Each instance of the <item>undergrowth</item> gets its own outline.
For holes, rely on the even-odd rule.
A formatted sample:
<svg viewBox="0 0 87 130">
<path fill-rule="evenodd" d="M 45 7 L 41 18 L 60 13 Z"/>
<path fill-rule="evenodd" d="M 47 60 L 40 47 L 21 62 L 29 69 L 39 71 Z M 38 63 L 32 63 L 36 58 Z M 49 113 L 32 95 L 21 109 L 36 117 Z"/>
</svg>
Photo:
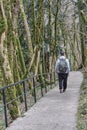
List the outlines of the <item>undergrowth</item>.
<svg viewBox="0 0 87 130">
<path fill-rule="evenodd" d="M 80 90 L 80 94 L 79 103 L 77 115 L 77 130 L 87 130 L 87 73 L 83 73 L 83 77 L 84 76 L 82 84 Z"/>
</svg>

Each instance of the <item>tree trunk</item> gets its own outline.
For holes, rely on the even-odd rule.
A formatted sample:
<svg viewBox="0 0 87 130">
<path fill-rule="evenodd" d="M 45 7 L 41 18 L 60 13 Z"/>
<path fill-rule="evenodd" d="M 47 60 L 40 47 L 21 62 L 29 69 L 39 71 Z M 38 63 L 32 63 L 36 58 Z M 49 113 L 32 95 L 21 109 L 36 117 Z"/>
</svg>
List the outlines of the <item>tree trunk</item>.
<svg viewBox="0 0 87 130">
<path fill-rule="evenodd" d="M 32 44 L 30 31 L 29 26 L 27 20 L 26 15 L 24 11 L 24 8 L 22 0 L 19 0 L 20 7 L 22 18 L 23 19 L 26 32 L 27 42 L 28 42 L 29 56 L 29 60 L 31 61 L 32 60 L 33 50 Z"/>
<path fill-rule="evenodd" d="M 7 36 L 8 30 L 7 19 L 5 13 L 4 7 L 3 5 L 3 1 L 1 0 L 0 2 L 0 6 L 1 12 L 0 10 L 1 14 L 0 12 L 0 18 L 2 18 L 2 23 L 3 21 L 4 28 L 0 34 L 0 48 L 1 62 L 3 64 L 1 64 L 3 71 L 4 78 L 5 84 L 6 85 L 13 83 L 13 75 L 12 75 L 10 66 L 8 57 L 7 42 Z M 19 111 L 17 101 L 14 101 L 10 104 L 8 104 L 8 108 L 12 118 L 13 119 L 17 118 L 19 115 Z M 11 99 L 15 99 L 16 97 L 16 91 L 14 86 L 11 88 L 6 90 L 6 97 L 8 103 Z M 0 21 L 1 23 L 1 19 Z M 3 26 L 2 27 L 3 29 Z"/>
</svg>

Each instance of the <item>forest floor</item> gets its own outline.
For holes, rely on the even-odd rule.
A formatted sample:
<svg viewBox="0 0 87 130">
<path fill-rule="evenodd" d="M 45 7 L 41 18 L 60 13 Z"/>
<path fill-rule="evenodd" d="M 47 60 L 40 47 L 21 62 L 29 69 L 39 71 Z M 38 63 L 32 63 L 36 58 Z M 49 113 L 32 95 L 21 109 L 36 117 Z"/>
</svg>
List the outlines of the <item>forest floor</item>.
<svg viewBox="0 0 87 130">
<path fill-rule="evenodd" d="M 83 77 L 82 73 L 77 71 L 78 72 L 70 72 L 70 74 L 68 80 L 68 87 L 66 92 L 64 93 L 59 93 L 58 86 L 58 83 L 56 87 L 50 91 L 42 98 L 32 107 L 31 106 L 30 110 L 25 113 L 23 118 L 21 117 L 14 121 L 6 130 L 25 130 L 23 129 L 30 130 L 76 130 L 77 111 L 78 107 L 78 102 L 80 94 L 80 88 L 83 78 Z"/>
</svg>

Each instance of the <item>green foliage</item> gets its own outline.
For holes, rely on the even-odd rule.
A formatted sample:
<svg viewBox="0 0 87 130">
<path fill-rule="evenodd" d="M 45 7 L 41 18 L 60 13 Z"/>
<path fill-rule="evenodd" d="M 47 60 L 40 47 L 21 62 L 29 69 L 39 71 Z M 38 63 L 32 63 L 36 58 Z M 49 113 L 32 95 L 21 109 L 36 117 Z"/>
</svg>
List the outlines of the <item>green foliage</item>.
<svg viewBox="0 0 87 130">
<path fill-rule="evenodd" d="M 79 9 L 82 10 L 83 10 L 83 9 L 85 6 L 82 0 L 78 0 L 78 3 L 77 4 Z"/>
<path fill-rule="evenodd" d="M 21 37 L 20 38 L 21 44 L 24 57 L 25 63 L 27 65 L 29 61 L 29 52 L 27 44 L 27 41 Z"/>
<path fill-rule="evenodd" d="M 81 15 L 84 22 L 85 23 L 87 24 L 87 18 L 85 14 L 81 12 Z"/>
<path fill-rule="evenodd" d="M 10 113 L 13 120 L 14 120 L 19 116 L 18 111 L 17 104 L 13 104 L 14 109 L 10 109 Z M 14 103 L 15 103 L 15 102 L 14 101 Z M 12 107 L 12 104 L 11 105 Z"/>
<path fill-rule="evenodd" d="M 87 12 L 87 8 L 85 3 L 87 2 L 83 2 L 86 0 L 78 0 L 77 4 L 79 11 L 80 11 L 84 10 L 82 11 Z"/>
<path fill-rule="evenodd" d="M 0 11 L 0 35 L 5 31 L 6 27 L 6 22 L 3 18 L 1 13 L 1 9 Z"/>
<path fill-rule="evenodd" d="M 5 130 L 5 125 L 4 121 L 1 121 L 0 119 L 0 130 Z"/>
<path fill-rule="evenodd" d="M 25 64 L 28 64 L 29 62 L 29 51 L 27 42 L 26 33 L 25 29 L 24 24 L 21 17 L 22 17 L 19 13 L 18 24 L 18 30 L 19 38 L 22 50 L 24 58 Z"/>
<path fill-rule="evenodd" d="M 84 79 L 82 84 L 81 87 L 80 97 L 78 110 L 77 117 L 77 129 L 80 130 L 86 130 L 87 128 L 87 73 L 84 73 Z"/>
</svg>

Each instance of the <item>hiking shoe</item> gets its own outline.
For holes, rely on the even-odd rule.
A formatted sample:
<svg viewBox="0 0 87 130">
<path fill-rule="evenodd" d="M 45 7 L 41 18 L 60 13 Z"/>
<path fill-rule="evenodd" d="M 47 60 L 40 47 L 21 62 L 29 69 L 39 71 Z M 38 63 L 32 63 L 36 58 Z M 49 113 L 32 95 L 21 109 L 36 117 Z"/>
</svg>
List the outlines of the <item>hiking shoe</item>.
<svg viewBox="0 0 87 130">
<path fill-rule="evenodd" d="M 67 91 L 65 90 L 67 89 L 63 89 L 63 92 Z"/>
<path fill-rule="evenodd" d="M 60 89 L 60 93 L 62 93 L 62 89 Z"/>
</svg>

